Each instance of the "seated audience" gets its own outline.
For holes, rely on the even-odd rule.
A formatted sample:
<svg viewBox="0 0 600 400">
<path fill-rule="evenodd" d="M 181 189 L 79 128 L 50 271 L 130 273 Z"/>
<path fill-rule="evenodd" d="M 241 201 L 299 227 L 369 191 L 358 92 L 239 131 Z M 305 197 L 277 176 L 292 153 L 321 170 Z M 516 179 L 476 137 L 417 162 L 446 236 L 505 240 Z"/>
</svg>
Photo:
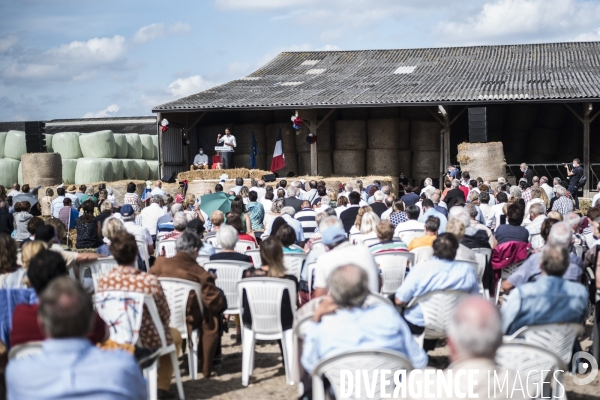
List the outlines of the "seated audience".
<svg viewBox="0 0 600 400">
<path fill-rule="evenodd" d="M 96 248 L 101 244 L 99 241 L 97 233 L 97 226 L 94 215 L 94 203 L 89 199 L 83 201 L 82 208 L 83 214 L 76 222 L 76 228 L 77 234 L 76 245 L 75 247 L 79 249 Z"/>
<path fill-rule="evenodd" d="M 418 206 L 414 205 L 411 205 L 406 208 L 406 215 L 408 219 L 406 222 L 400 223 L 397 225 L 394 234 L 395 237 L 398 237 L 404 241 L 403 237 L 405 234 L 412 235 L 416 231 L 423 231 L 424 227 L 424 223 L 418 221 L 420 210 Z"/>
<path fill-rule="evenodd" d="M 204 240 L 209 239 L 207 238 L 215 237 L 222 224 L 224 223 L 224 216 L 223 212 L 219 210 L 216 210 L 211 214 L 210 219 L 213 226 L 213 230 L 209 232 L 204 235 Z"/>
<path fill-rule="evenodd" d="M 30 212 L 30 203 L 27 201 L 22 201 L 20 202 L 16 202 L 14 206 L 15 211 L 13 214 L 15 227 L 16 231 L 15 240 L 22 241 L 28 239 L 30 235 L 27 229 L 28 222 L 34 217 Z"/>
<path fill-rule="evenodd" d="M 141 212 L 141 200 L 136 191 L 137 187 L 134 182 L 130 182 L 126 188 L 127 193 L 124 196 L 123 201 L 123 205 L 129 205 L 133 208 L 134 212 Z"/>
<path fill-rule="evenodd" d="M 173 222 L 172 220 L 174 230 L 161 236 L 160 241 L 169 240 L 175 240 L 180 237 L 185 230 L 188 224 L 188 221 L 184 213 L 180 211 L 173 215 Z M 163 255 L 165 254 L 160 254 Z"/>
<path fill-rule="evenodd" d="M 291 247 L 295 243 L 296 239 L 296 234 L 293 228 L 287 224 L 282 224 L 278 229 L 274 236 L 278 238 L 281 242 L 283 246 L 283 253 L 299 253 L 301 254 L 305 252 L 301 248 L 297 246 Z"/>
<path fill-rule="evenodd" d="M 223 260 L 227 260 L 247 262 L 252 263 L 252 260 L 250 256 L 236 252 L 235 247 L 238 241 L 238 233 L 236 229 L 229 225 L 222 225 L 217 234 L 217 241 L 222 248 L 221 252 L 210 255 L 210 261 Z"/>
<path fill-rule="evenodd" d="M 560 213 L 563 217 L 567 215 L 574 210 L 573 200 L 567 195 L 567 190 L 563 186 L 557 185 L 554 188 L 554 192 L 556 197 L 553 200 L 553 204 L 551 208 L 552 211 L 556 211 Z"/>
<path fill-rule="evenodd" d="M 109 248 L 111 241 L 116 235 L 119 232 L 127 232 L 120 218 L 114 217 L 110 217 L 106 219 L 105 218 L 102 229 L 103 240 L 103 244 L 96 249 L 96 252 L 101 255 L 106 257 L 111 256 Z"/>
<path fill-rule="evenodd" d="M 198 219 L 195 219 L 188 223 L 186 230 L 190 231 L 196 234 L 200 238 L 202 238 L 204 233 L 204 226 L 203 222 Z M 214 246 L 207 242 L 201 240 L 201 247 L 198 254 L 209 255 L 213 255 L 216 251 Z"/>
<path fill-rule="evenodd" d="M 158 218 L 157 223 L 156 232 L 157 230 L 157 239 L 161 232 L 169 232 L 173 231 L 173 219 L 174 215 L 178 212 L 183 212 L 183 207 L 180 203 L 175 203 L 170 205 L 169 212 L 165 213 L 165 214 Z"/>
<path fill-rule="evenodd" d="M 531 222 L 526 226 L 526 228 L 529 234 L 529 238 L 528 240 L 532 247 L 532 250 L 536 250 L 540 248 L 545 244 L 540 234 L 542 225 L 547 218 L 545 214 L 545 205 L 538 203 L 533 203 L 529 208 L 529 218 Z"/>
<path fill-rule="evenodd" d="M 158 219 L 166 214 L 162 206 L 163 204 L 163 197 L 159 195 L 152 195 L 150 199 L 150 205 L 146 207 L 142 210 L 140 214 L 141 226 L 147 229 L 151 235 L 155 238 L 157 233 L 157 225 Z"/>
<path fill-rule="evenodd" d="M 231 226 L 231 227 L 235 228 L 238 233 L 238 240 L 243 240 L 252 242 L 256 245 L 257 243 L 253 233 L 251 235 L 247 233 L 243 232 L 243 226 L 241 217 L 238 214 L 230 213 L 227 218 L 227 225 Z"/>
<path fill-rule="evenodd" d="M 452 233 L 457 239 L 459 243 L 455 258 L 456 261 L 465 261 L 476 262 L 476 257 L 474 252 L 469 248 L 462 243 L 465 235 L 466 230 L 464 222 L 467 222 L 460 219 L 451 216 L 451 218 L 447 226 L 447 232 Z M 453 209 L 459 208 L 464 209 L 464 207 L 456 206 L 450 210 L 451 215 Z"/>
<path fill-rule="evenodd" d="M 497 242 L 491 230 L 477 219 L 478 211 L 475 205 L 468 203 L 462 209 L 455 206 L 453 215 L 456 217 L 458 213 L 462 214 L 463 213 L 469 215 L 469 224 L 465 229 L 465 234 L 461 243 L 470 249 L 475 248 L 494 248 Z M 466 217 L 461 217 L 461 221 L 466 221 Z"/>
<path fill-rule="evenodd" d="M 523 242 L 529 242 L 529 231 L 521 225 L 523 221 L 524 213 L 523 207 L 518 203 L 510 203 L 507 207 L 506 213 L 507 221 L 509 223 L 498 226 L 494 231 L 494 235 L 497 240 L 498 244 L 500 244 L 512 241 Z"/>
<path fill-rule="evenodd" d="M 440 226 L 440 219 L 436 216 L 431 215 L 427 219 L 424 224 L 424 235 L 413 239 L 409 242 L 408 250 L 411 251 L 417 248 L 422 247 L 432 247 L 435 240 L 438 234 Z"/>
<path fill-rule="evenodd" d="M 393 202 L 392 207 L 392 211 L 389 216 L 389 220 L 391 221 L 395 228 L 401 223 L 408 221 L 408 218 L 405 211 L 405 206 L 402 200 L 398 199 Z"/>
<path fill-rule="evenodd" d="M 378 243 L 370 245 L 369 249 L 373 255 L 380 254 L 384 254 L 390 252 L 396 252 L 401 251 L 406 252 L 408 249 L 405 243 L 400 240 L 394 240 L 393 236 L 394 232 L 394 226 L 391 222 L 387 220 L 383 220 L 376 226 L 377 237 L 379 241 Z"/>
<path fill-rule="evenodd" d="M 425 223 L 429 216 L 433 216 L 438 218 L 440 222 L 439 221 L 439 226 L 438 233 L 444 233 L 445 231 L 447 222 L 447 218 L 445 214 L 440 212 L 435 208 L 433 203 L 431 199 L 423 199 L 421 206 L 423 211 L 421 215 L 417 221 Z"/>
<path fill-rule="evenodd" d="M 252 231 L 263 231 L 264 229 L 263 221 L 265 212 L 263 205 L 257 201 L 258 199 L 258 193 L 255 191 L 250 191 L 248 194 L 248 203 L 245 207 L 246 211 L 251 223 Z"/>
</svg>

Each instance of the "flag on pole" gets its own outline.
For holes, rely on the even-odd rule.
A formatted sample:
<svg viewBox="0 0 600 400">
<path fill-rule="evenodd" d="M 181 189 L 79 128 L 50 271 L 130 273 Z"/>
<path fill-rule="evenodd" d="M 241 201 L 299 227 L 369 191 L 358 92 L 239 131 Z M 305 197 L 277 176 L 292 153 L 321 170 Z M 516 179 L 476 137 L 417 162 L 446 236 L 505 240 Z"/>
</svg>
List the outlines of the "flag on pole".
<svg viewBox="0 0 600 400">
<path fill-rule="evenodd" d="M 275 172 L 285 167 L 285 159 L 284 154 L 282 148 L 282 133 L 280 127 L 274 151 L 270 169 L 271 172 Z"/>
<path fill-rule="evenodd" d="M 256 157 L 259 153 L 259 152 L 256 141 L 254 131 L 253 133 L 253 128 L 251 128 L 251 146 L 249 163 L 252 169 L 256 169 Z"/>
</svg>

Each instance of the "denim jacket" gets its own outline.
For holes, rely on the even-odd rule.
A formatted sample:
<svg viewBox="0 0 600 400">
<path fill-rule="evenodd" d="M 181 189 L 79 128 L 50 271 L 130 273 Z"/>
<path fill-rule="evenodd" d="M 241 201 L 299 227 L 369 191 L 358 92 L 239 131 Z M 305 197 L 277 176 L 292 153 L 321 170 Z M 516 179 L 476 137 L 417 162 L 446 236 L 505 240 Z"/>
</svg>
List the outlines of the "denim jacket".
<svg viewBox="0 0 600 400">
<path fill-rule="evenodd" d="M 522 327 L 535 325 L 555 323 L 583 323 L 586 314 L 588 295 L 586 288 L 580 283 L 572 282 L 559 277 L 542 275 L 538 280 L 518 286 L 510 294 L 501 309 L 503 324 L 503 333 L 512 334 Z"/>
</svg>

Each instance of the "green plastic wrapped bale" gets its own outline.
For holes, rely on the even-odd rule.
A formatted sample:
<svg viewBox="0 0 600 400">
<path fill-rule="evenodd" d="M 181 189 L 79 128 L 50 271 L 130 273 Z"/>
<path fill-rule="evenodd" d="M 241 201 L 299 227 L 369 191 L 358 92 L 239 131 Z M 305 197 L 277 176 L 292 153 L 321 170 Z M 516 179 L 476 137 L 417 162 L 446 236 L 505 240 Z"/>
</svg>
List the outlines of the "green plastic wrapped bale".
<svg viewBox="0 0 600 400">
<path fill-rule="evenodd" d="M 5 141 L 4 150 L 4 157 L 14 159 L 20 161 L 22 155 L 27 153 L 25 138 L 25 132 L 21 131 L 12 130 L 7 133 Z"/>
<path fill-rule="evenodd" d="M 83 157 L 80 146 L 79 139 L 80 133 L 76 132 L 62 132 L 54 134 L 52 145 L 55 152 L 60 153 L 63 159 L 78 159 Z"/>
<path fill-rule="evenodd" d="M 6 187 L 10 187 L 16 182 L 18 182 L 18 173 L 20 165 L 20 161 L 9 158 L 0 159 L 0 184 Z"/>
<path fill-rule="evenodd" d="M 122 159 L 123 169 L 123 179 L 130 179 L 128 180 L 134 179 L 135 167 L 135 165 L 134 160 L 126 159 Z"/>
<path fill-rule="evenodd" d="M 151 135 L 144 134 L 139 136 L 142 146 L 142 158 L 146 160 L 154 160 L 155 156 L 154 143 L 153 143 Z"/>
<path fill-rule="evenodd" d="M 128 144 L 127 148 L 128 150 L 127 158 L 132 159 L 142 159 L 143 155 L 142 144 L 138 133 L 134 133 L 132 134 L 125 134 L 126 139 Z"/>
<path fill-rule="evenodd" d="M 4 150 L 7 133 L 8 132 L 0 132 L 0 159 L 4 158 Z"/>
<path fill-rule="evenodd" d="M 53 135 L 49 134 L 45 134 L 46 146 L 48 154 L 49 153 L 53 153 L 54 151 L 52 145 L 52 143 Z"/>
<path fill-rule="evenodd" d="M 146 160 L 139 159 L 135 159 L 133 164 L 135 169 L 134 173 L 138 180 L 144 180 L 144 181 L 149 179 L 149 168 Z"/>
<path fill-rule="evenodd" d="M 113 181 L 113 171 L 111 159 L 103 158 L 81 158 L 77 160 L 77 165 L 75 173 L 75 185 L 88 184 L 98 182 L 108 182 Z"/>
<path fill-rule="evenodd" d="M 112 131 L 107 130 L 88 133 L 79 135 L 80 148 L 84 158 L 112 158 L 116 156 L 116 145 Z"/>
<path fill-rule="evenodd" d="M 110 159 L 111 163 L 112 163 L 113 173 L 113 180 L 115 181 L 122 180 L 124 177 L 124 169 L 123 160 L 119 159 Z"/>
<path fill-rule="evenodd" d="M 151 161 L 147 161 L 147 163 L 149 170 L 149 175 L 148 179 L 150 180 L 154 180 L 159 179 L 159 165 L 158 161 L 154 160 L 149 160 Z"/>
<path fill-rule="evenodd" d="M 158 141 L 158 136 L 156 135 L 151 135 L 151 136 L 155 150 L 155 155 L 154 159 L 157 160 L 159 160 L 159 156 Z"/>
<path fill-rule="evenodd" d="M 23 185 L 24 184 L 23 179 L 22 167 L 22 163 L 20 161 L 19 163 L 17 177 L 17 182 L 21 185 Z"/>
<path fill-rule="evenodd" d="M 116 146 L 116 154 L 114 158 L 121 159 L 126 159 L 128 154 L 128 143 L 125 134 L 113 134 Z"/>
<path fill-rule="evenodd" d="M 77 159 L 68 159 L 62 158 L 62 178 L 64 184 L 75 184 L 75 175 L 77 164 Z"/>
</svg>

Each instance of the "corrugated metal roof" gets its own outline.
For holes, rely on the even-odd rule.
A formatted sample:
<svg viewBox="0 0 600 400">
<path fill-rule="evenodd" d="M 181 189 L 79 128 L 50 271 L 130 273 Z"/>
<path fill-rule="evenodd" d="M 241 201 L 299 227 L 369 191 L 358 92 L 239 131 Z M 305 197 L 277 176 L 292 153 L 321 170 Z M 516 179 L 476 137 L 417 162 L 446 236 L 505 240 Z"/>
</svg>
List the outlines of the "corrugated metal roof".
<svg viewBox="0 0 600 400">
<path fill-rule="evenodd" d="M 155 116 L 147 116 L 145 117 L 123 117 L 82 119 L 59 119 L 46 122 L 46 133 L 51 134 L 62 132 L 72 131 L 84 133 L 89 133 L 104 130 L 111 130 L 115 133 L 133 133 L 157 135 L 157 122 Z"/>
<path fill-rule="evenodd" d="M 453 103 L 457 102 L 600 99 L 600 41 L 564 43 L 439 48 L 386 50 L 289 52 L 282 53 L 263 67 L 248 76 L 154 108 L 153 112 L 253 108 L 267 108 L 380 106 L 394 104 Z"/>
</svg>

